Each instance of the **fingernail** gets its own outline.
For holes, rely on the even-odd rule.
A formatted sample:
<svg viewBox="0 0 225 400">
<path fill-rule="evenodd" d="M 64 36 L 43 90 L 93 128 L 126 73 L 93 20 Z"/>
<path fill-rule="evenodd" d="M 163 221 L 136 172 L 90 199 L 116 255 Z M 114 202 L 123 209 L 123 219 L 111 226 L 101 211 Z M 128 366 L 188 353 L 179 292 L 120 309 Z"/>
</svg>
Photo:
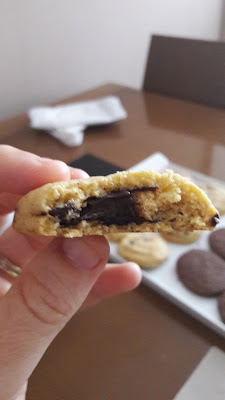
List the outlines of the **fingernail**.
<svg viewBox="0 0 225 400">
<path fill-rule="evenodd" d="M 42 165 L 50 166 L 50 165 L 52 166 L 59 171 L 60 169 L 60 172 L 65 174 L 66 176 L 67 174 L 69 179 L 69 166 L 68 168 L 67 164 L 60 160 L 51 159 L 47 158 L 40 158 L 40 161 Z"/>
<path fill-rule="evenodd" d="M 77 171 L 79 174 L 79 178 L 80 178 L 84 179 L 89 178 L 89 174 L 87 172 L 80 169 L 77 169 Z"/>
<path fill-rule="evenodd" d="M 63 161 L 57 159 L 53 159 L 44 157 L 41 157 L 40 160 L 42 163 L 46 163 L 47 161 L 47 163 L 51 162 L 52 164 L 52 162 L 66 165 L 68 167 Z"/>
<path fill-rule="evenodd" d="M 94 248 L 89 245 L 88 244 L 85 240 L 84 238 L 77 238 L 75 239 L 65 239 L 64 238 L 62 247 L 64 252 L 66 256 L 76 267 L 85 269 L 90 270 L 96 266 L 99 263 L 100 257 L 94 249 Z"/>
</svg>

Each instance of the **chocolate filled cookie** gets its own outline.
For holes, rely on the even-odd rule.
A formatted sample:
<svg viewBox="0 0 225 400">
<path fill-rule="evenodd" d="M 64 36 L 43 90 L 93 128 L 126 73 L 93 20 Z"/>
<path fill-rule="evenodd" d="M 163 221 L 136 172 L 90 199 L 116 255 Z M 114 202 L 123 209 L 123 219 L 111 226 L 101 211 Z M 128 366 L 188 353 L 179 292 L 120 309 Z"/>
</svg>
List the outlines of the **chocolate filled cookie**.
<svg viewBox="0 0 225 400">
<path fill-rule="evenodd" d="M 209 242 L 212 250 L 225 260 L 225 228 L 221 229 L 218 229 L 209 236 Z"/>
<path fill-rule="evenodd" d="M 135 262 L 143 268 L 153 268 L 159 265 L 167 258 L 169 253 L 169 249 L 167 243 L 158 235 L 151 233 L 135 233 L 127 236 L 119 242 L 118 247 L 118 253 L 127 260 Z"/>
<path fill-rule="evenodd" d="M 69 237 L 88 235 L 99 235 L 118 232 L 142 232 L 151 231 L 156 232 L 206 230 L 213 230 L 219 220 L 217 211 L 203 191 L 188 180 L 170 171 L 161 174 L 153 171 L 144 171 L 132 172 L 123 171 L 112 175 L 100 177 L 92 177 L 87 179 L 66 181 L 48 184 L 29 193 L 18 201 L 13 226 L 18 231 L 30 235 L 62 236 Z"/>
<path fill-rule="evenodd" d="M 225 290 L 220 296 L 218 300 L 218 306 L 221 317 L 224 323 L 225 323 Z"/>
<path fill-rule="evenodd" d="M 180 257 L 177 263 L 177 272 L 178 276 L 182 282 L 187 288 L 196 293 L 203 296 L 212 296 L 221 293 L 225 288 L 225 263 L 220 257 L 213 253 L 209 251 L 199 250 L 191 250 Z"/>
</svg>

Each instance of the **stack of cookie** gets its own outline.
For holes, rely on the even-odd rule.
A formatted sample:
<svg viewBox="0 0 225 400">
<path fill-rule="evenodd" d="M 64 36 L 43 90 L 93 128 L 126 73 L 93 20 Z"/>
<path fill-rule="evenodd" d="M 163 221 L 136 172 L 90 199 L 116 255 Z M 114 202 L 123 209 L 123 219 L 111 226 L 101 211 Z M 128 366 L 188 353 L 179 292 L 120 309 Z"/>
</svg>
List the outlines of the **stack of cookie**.
<svg viewBox="0 0 225 400">
<path fill-rule="evenodd" d="M 218 304 L 220 313 L 223 321 L 225 322 L 225 229 L 218 229 L 209 236 L 209 243 L 212 251 L 200 250 L 192 250 L 182 255 L 177 262 L 177 273 L 179 278 L 186 287 L 193 292 L 201 296 L 205 296 L 206 297 L 219 295 Z"/>
</svg>

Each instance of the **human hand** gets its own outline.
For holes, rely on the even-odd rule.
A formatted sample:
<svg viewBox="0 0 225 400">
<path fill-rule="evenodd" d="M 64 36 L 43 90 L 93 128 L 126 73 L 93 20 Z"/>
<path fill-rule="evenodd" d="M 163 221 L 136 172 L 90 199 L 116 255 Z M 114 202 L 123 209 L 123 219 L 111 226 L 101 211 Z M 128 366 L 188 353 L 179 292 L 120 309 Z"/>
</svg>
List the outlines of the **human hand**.
<svg viewBox="0 0 225 400">
<path fill-rule="evenodd" d="M 21 400 L 25 399 L 27 380 L 47 348 L 55 337 L 73 315 L 79 310 L 103 299 L 132 289 L 139 284 L 141 277 L 140 271 L 136 264 L 130 263 L 119 265 L 108 266 L 104 269 L 108 259 L 109 247 L 104 237 L 87 236 L 82 238 L 69 239 L 42 237 L 30 237 L 19 234 L 10 227 L 0 238 L 0 254 L 22 268 L 22 274 L 14 280 L 13 284 L 4 276 L 0 276 L 0 400 Z M 53 160 L 43 159 L 32 154 L 2 145 L 0 149 L 0 228 L 6 214 L 14 210 L 16 202 L 20 196 L 37 187 L 49 182 L 71 179 L 83 178 L 87 176 L 83 171 L 70 168 L 62 162 Z"/>
</svg>

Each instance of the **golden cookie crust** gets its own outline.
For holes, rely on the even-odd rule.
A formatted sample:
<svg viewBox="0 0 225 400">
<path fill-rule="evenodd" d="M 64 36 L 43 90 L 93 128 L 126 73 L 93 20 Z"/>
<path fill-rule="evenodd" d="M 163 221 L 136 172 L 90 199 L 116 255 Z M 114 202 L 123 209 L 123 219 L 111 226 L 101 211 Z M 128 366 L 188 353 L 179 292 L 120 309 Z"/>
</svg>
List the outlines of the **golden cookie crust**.
<svg viewBox="0 0 225 400">
<path fill-rule="evenodd" d="M 102 177 L 92 177 L 87 179 L 66 181 L 47 184 L 29 193 L 19 200 L 16 210 L 13 225 L 16 230 L 24 234 L 33 235 L 74 237 L 86 235 L 102 235 L 110 233 L 127 232 L 144 232 L 148 231 L 159 232 L 204 230 L 213 230 L 218 220 L 218 213 L 205 193 L 189 180 L 168 170 L 161 174 L 152 170 L 139 172 L 125 171 Z M 137 216 L 143 219 L 143 223 L 136 224 L 132 222 L 122 226 L 114 224 L 106 225 L 98 220 L 90 221 L 83 220 L 74 226 L 61 226 L 59 218 L 51 215 L 52 210 L 65 207 L 68 203 L 72 204 L 75 210 L 79 212 L 86 207 L 89 198 L 104 198 L 108 193 L 131 190 Z M 71 213 L 66 217 L 71 219 Z M 149 188 L 155 190 L 145 190 Z"/>
<path fill-rule="evenodd" d="M 161 264 L 168 257 L 169 253 L 169 249 L 166 241 L 162 239 L 159 235 L 153 233 L 149 233 L 137 233 L 126 237 L 119 242 L 118 247 L 118 253 L 124 258 L 129 261 L 135 262 L 143 268 L 154 268 Z"/>
</svg>

